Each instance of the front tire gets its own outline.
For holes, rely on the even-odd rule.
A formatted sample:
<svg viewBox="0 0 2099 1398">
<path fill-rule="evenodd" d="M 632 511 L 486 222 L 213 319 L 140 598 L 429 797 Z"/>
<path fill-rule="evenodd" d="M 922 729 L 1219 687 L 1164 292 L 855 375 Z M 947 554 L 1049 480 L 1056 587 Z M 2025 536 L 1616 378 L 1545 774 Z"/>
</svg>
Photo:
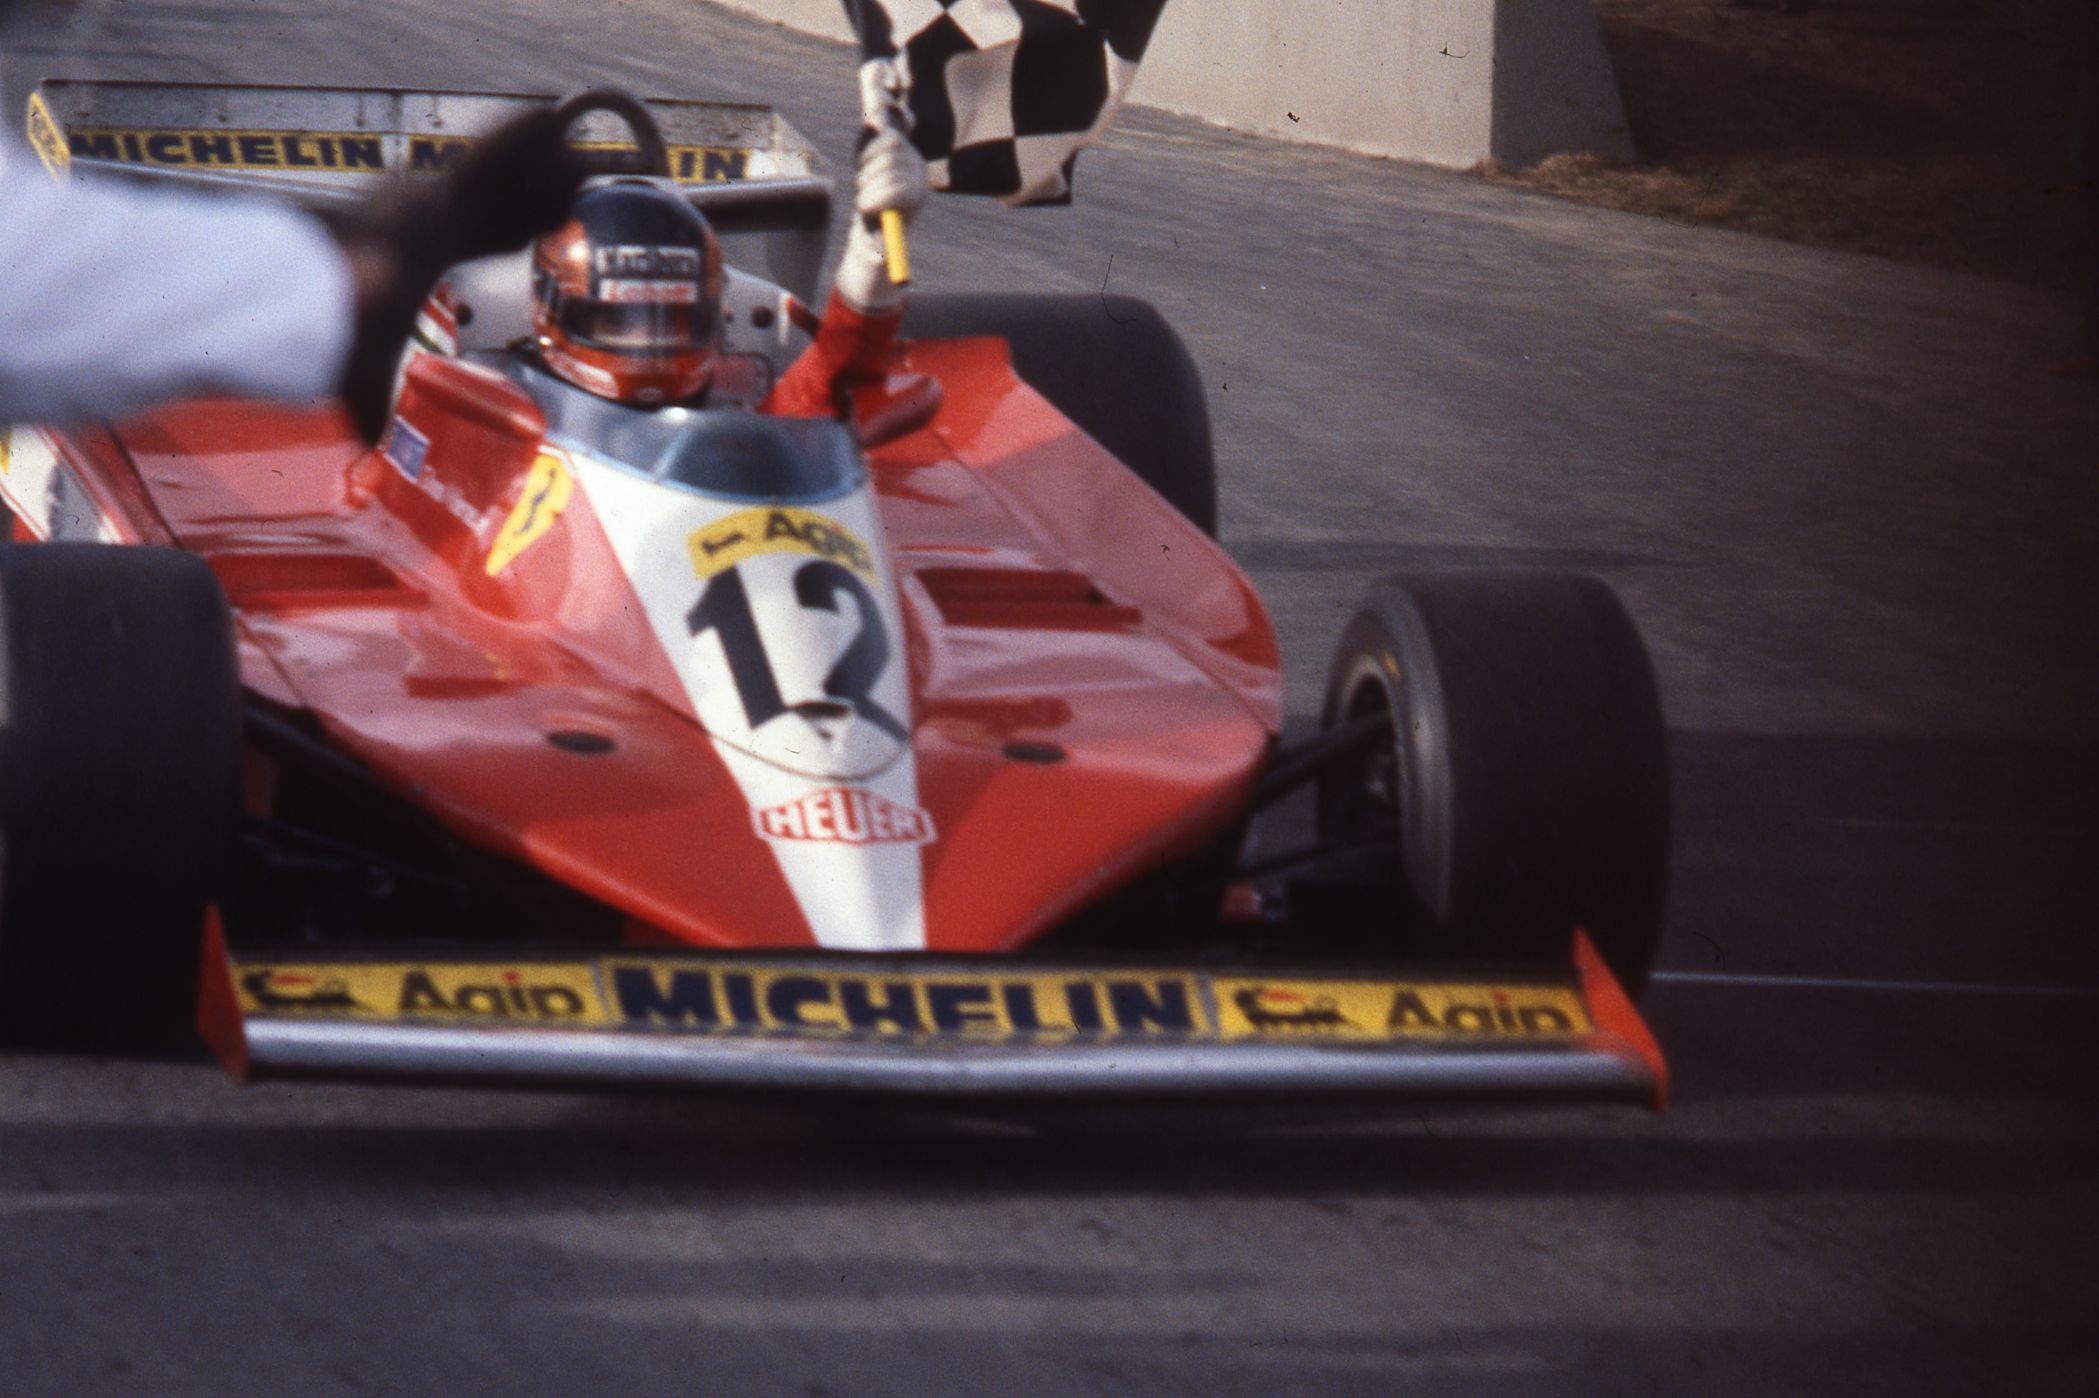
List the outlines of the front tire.
<svg viewBox="0 0 2099 1398">
<path fill-rule="evenodd" d="M 240 686 L 227 603 L 203 561 L 173 550 L 74 544 L 0 547 L 0 1002 L 0 1033 L 15 1042 L 93 1048 L 157 1045 L 185 1036 L 194 1013 L 201 922 L 223 871 L 234 813 L 239 747 Z"/>
<path fill-rule="evenodd" d="M 1668 792 L 1664 728 L 1653 671 L 1637 632 L 1615 595 L 1596 578 L 1550 573 L 1437 572 L 1395 576 L 1379 584 L 1345 631 L 1329 676 L 1324 722 L 1330 728 L 1384 712 L 1391 732 L 1358 762 L 1332 771 L 1320 784 L 1318 807 L 1322 841 L 1359 844 L 1376 837 L 1397 840 L 1397 860 L 1383 860 L 1407 933 L 1433 951 L 1492 959 L 1564 957 L 1573 929 L 1584 929 L 1628 992 L 1637 994 L 1651 971 L 1661 930 L 1668 857 Z"/>
</svg>

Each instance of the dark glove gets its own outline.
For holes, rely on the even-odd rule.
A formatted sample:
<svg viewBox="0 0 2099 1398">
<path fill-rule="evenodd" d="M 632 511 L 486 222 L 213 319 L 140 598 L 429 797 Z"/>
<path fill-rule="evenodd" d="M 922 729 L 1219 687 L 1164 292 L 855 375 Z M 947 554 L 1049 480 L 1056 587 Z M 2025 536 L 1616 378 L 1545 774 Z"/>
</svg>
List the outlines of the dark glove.
<svg viewBox="0 0 2099 1398">
<path fill-rule="evenodd" d="M 567 119 L 548 108 L 521 115 L 481 140 L 446 178 L 425 184 L 392 186 L 331 228 L 351 264 L 357 289 L 355 333 L 339 390 L 362 437 L 376 444 L 385 426 L 395 371 L 420 307 L 444 272 L 459 261 L 515 249 L 563 222 L 586 172 L 581 156 L 565 143 Z"/>
</svg>

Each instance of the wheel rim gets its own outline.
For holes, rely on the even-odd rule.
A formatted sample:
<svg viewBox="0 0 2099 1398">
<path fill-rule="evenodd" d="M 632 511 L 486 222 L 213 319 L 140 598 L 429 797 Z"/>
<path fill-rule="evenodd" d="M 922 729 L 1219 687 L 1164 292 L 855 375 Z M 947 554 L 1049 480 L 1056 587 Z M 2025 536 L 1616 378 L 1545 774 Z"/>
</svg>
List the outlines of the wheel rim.
<svg viewBox="0 0 2099 1398">
<path fill-rule="evenodd" d="M 1396 735 L 1389 731 L 1358 760 L 1335 772 L 1321 790 L 1322 839 L 1333 844 L 1360 847 L 1376 861 L 1364 866 L 1390 876 L 1400 849 L 1402 778 Z M 1345 698 L 1330 722 L 1342 726 L 1381 714 L 1390 715 L 1393 705 L 1386 678 L 1374 660 L 1362 657 L 1339 688 Z"/>
</svg>

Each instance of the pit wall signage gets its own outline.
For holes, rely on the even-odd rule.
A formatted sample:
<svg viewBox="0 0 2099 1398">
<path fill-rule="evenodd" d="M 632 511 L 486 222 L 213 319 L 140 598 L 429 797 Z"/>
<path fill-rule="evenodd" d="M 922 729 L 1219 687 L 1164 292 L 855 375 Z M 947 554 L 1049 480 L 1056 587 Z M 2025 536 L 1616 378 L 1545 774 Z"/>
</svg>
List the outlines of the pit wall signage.
<svg viewBox="0 0 2099 1398">
<path fill-rule="evenodd" d="M 677 1035 L 782 1034 L 909 1040 L 1171 1039 L 1184 1041 L 1341 1040 L 1356 1042 L 1479 1042 L 1566 1039 L 1592 1033 L 1594 1025 L 1578 992 L 1558 985 L 1239 977 L 1152 970 L 966 972 L 885 968 L 847 971 L 799 965 L 616 958 L 602 961 L 483 964 L 373 963 L 241 963 L 233 971 L 242 1011 L 250 1016 L 507 1028 L 566 1028 Z"/>
<path fill-rule="evenodd" d="M 185 169 L 370 174 L 403 171 L 413 175 L 440 175 L 454 167 L 474 143 L 469 137 L 318 131 L 75 127 L 64 132 L 64 152 L 67 158 Z M 677 182 L 695 184 L 735 181 L 770 173 L 764 154 L 748 148 L 678 145 L 669 147 L 671 174 Z M 48 166 L 59 153 L 54 130 L 45 159 Z M 584 143 L 587 149 L 634 149 L 609 143 Z"/>
</svg>

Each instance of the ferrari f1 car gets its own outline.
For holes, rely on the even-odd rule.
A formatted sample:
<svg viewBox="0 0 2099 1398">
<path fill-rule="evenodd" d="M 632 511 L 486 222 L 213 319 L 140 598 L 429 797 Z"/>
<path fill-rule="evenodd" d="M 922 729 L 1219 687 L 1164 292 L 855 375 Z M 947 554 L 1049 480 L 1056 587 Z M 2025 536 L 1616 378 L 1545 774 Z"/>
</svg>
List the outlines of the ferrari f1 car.
<svg viewBox="0 0 2099 1398">
<path fill-rule="evenodd" d="M 1317 731 L 1287 741 L 1278 636 L 1248 580 L 1214 541 L 1215 473 L 1201 381 L 1176 335 L 1144 304 L 1120 297 L 920 296 L 887 380 L 857 388 L 848 420 L 778 419 L 753 408 L 804 342 L 830 190 L 806 142 L 768 110 L 666 101 L 579 114 L 576 142 L 677 182 L 725 234 L 732 260 L 721 384 L 705 408 L 631 409 L 569 387 L 534 364 L 523 256 L 462 266 L 423 327 L 383 446 L 366 450 L 339 413 L 206 400 L 95 429 L 12 428 L 0 464 L 13 542 L 0 551 L 0 1016 L 16 1041 L 135 1042 L 195 1027 L 233 1073 L 936 1093 L 1664 1096 L 1663 1058 L 1634 1008 L 1659 932 L 1668 839 L 1663 734 L 1651 667 L 1624 610 L 1597 580 L 1549 573 L 1422 572 L 1379 583 L 1344 631 Z M 459 141 L 532 97 L 46 83 L 32 130 L 80 174 L 237 185 L 311 201 L 443 164 Z M 1293 848 L 1249 852 L 1254 817 L 1291 802 L 1312 813 Z"/>
</svg>

